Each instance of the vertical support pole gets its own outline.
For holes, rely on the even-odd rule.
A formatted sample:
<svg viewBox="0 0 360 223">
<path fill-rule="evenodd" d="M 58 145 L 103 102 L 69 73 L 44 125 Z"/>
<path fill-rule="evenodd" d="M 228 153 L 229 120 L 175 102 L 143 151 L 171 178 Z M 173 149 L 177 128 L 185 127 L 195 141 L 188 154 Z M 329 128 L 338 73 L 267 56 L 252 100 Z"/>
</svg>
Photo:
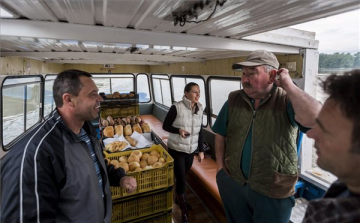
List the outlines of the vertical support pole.
<svg viewBox="0 0 360 223">
<path fill-rule="evenodd" d="M 318 73 L 319 53 L 317 50 L 311 49 L 304 49 L 300 51 L 304 58 L 303 69 L 303 75 L 305 80 L 304 83 L 304 91 L 310 95 L 316 98 L 318 82 Z M 312 153 L 314 142 L 314 140 L 309 138 L 305 135 L 304 135 L 302 143 L 301 156 L 301 173 L 311 168 L 313 160 L 312 157 Z"/>
</svg>

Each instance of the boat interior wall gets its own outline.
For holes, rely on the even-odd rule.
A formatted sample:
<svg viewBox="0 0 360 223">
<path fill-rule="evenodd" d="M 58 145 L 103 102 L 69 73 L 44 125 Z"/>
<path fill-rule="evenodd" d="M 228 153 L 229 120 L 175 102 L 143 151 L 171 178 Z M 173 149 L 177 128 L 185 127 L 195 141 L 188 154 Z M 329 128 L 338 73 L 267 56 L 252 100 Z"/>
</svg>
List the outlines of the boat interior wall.
<svg viewBox="0 0 360 223">
<path fill-rule="evenodd" d="M 181 63 L 175 63 L 164 65 L 126 65 L 114 64 L 114 68 L 105 68 L 103 64 L 63 64 L 47 63 L 42 61 L 21 57 L 0 57 L 0 68 L 1 74 L 7 75 L 30 74 L 56 74 L 64 70 L 71 69 L 78 69 L 86 71 L 90 73 L 154 73 L 177 74 L 211 75 L 241 76 L 241 72 L 235 72 L 230 68 L 234 63 L 245 60 L 245 57 L 237 57 L 222 59 L 210 60 L 203 62 Z M 277 57 L 280 63 L 280 67 L 286 67 L 288 62 L 295 62 L 296 66 L 295 71 L 289 71 L 292 78 L 302 78 L 303 62 L 303 58 L 300 54 L 294 55 L 281 55 L 277 54 Z"/>
<path fill-rule="evenodd" d="M 51 63 L 53 64 L 45 63 L 44 61 L 27 58 L 21 57 L 0 57 L 0 74 L 5 75 L 22 75 L 27 74 L 25 75 L 32 74 L 56 74 L 64 70 L 64 64 L 59 64 Z"/>
</svg>

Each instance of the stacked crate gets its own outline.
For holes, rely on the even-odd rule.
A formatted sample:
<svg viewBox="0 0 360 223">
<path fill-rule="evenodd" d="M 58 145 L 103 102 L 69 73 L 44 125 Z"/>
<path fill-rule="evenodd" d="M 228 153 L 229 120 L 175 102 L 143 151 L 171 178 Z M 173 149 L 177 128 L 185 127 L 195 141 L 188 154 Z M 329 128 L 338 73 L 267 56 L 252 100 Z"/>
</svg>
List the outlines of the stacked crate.
<svg viewBox="0 0 360 223">
<path fill-rule="evenodd" d="M 141 149 L 141 153 L 149 153 L 155 149 L 166 162 L 162 167 L 127 173 L 127 176 L 135 177 L 137 184 L 137 190 L 129 195 L 124 188 L 116 187 L 111 187 L 112 198 L 113 200 L 112 223 L 128 222 L 132 222 L 171 223 L 171 213 L 173 197 L 172 194 L 172 188 L 174 181 L 174 177 L 173 173 L 174 163 L 173 159 L 165 149 L 160 145 L 154 145 L 149 148 Z M 104 153 L 109 160 L 118 159 L 122 156 L 128 157 L 133 151 L 125 151 L 110 154 Z"/>
</svg>

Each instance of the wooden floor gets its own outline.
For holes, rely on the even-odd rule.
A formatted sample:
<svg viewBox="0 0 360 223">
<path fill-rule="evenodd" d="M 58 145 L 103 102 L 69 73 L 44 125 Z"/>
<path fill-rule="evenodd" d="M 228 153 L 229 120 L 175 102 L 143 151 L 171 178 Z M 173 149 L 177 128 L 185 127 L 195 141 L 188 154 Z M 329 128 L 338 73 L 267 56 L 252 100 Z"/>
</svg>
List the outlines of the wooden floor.
<svg viewBox="0 0 360 223">
<path fill-rule="evenodd" d="M 188 185 L 186 191 L 187 199 L 187 203 L 191 204 L 192 210 L 189 210 L 189 222 L 192 223 L 218 223 L 218 222 L 212 214 L 198 198 L 196 194 L 192 191 Z M 175 199 L 174 199 L 172 211 L 172 215 L 173 217 L 174 223 L 180 223 L 182 222 L 181 217 L 181 212 L 180 207 L 176 204 L 175 203 Z"/>
</svg>

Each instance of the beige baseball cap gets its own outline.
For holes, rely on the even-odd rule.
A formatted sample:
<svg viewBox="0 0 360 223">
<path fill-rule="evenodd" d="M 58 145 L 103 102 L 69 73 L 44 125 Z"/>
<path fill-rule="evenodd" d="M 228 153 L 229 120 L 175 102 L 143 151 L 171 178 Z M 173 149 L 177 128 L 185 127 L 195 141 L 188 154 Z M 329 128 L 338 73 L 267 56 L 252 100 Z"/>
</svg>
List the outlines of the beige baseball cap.
<svg viewBox="0 0 360 223">
<path fill-rule="evenodd" d="M 277 69 L 279 68 L 279 63 L 276 57 L 273 53 L 263 50 L 257 50 L 250 53 L 244 62 L 240 62 L 235 64 L 233 64 L 232 69 L 239 69 L 243 67 L 244 66 L 248 66 L 250 67 L 262 65 L 268 65 L 273 67 Z"/>
</svg>

